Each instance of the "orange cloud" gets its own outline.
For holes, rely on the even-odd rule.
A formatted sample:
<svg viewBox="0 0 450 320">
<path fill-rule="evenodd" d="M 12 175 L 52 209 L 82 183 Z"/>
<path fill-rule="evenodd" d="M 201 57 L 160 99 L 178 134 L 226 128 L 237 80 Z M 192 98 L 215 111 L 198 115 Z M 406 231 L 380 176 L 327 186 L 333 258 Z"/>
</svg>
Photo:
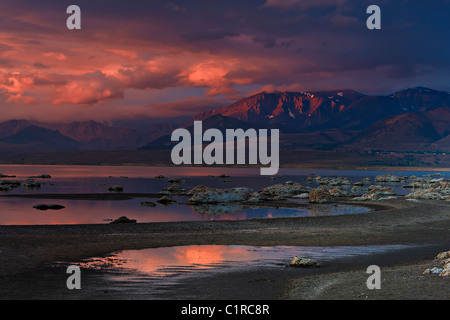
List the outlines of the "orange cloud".
<svg viewBox="0 0 450 320">
<path fill-rule="evenodd" d="M 67 56 L 65 54 L 58 52 L 47 52 L 43 54 L 44 57 L 54 59 L 61 61 L 63 61 L 67 60 Z"/>
</svg>

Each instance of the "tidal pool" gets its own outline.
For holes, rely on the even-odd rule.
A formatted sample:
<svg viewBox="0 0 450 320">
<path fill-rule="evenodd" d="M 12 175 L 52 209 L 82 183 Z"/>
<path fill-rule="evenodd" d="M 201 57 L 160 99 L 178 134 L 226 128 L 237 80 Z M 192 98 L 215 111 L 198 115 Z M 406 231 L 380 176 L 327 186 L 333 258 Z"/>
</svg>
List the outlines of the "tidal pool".
<svg viewBox="0 0 450 320">
<path fill-rule="evenodd" d="M 189 245 L 185 246 L 164 247 L 135 250 L 125 250 L 112 253 L 108 256 L 89 259 L 76 264 L 83 269 L 97 270 L 113 274 L 115 280 L 127 280 L 147 278 L 154 279 L 171 279 L 178 278 L 188 275 L 205 275 L 218 272 L 257 268 L 282 268 L 287 267 L 294 256 L 314 259 L 326 263 L 338 259 L 405 249 L 412 246 L 406 245 L 360 246 L 315 247 L 297 246 L 256 246 L 234 245 Z"/>
</svg>

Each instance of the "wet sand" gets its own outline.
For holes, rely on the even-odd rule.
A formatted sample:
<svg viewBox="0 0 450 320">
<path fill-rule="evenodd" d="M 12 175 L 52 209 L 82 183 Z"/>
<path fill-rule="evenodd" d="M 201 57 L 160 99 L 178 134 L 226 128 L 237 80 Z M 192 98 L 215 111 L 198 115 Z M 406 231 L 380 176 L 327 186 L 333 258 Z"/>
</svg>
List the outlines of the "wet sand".
<svg viewBox="0 0 450 320">
<path fill-rule="evenodd" d="M 450 201 L 426 201 L 414 202 L 401 199 L 396 200 L 355 203 L 374 207 L 372 212 L 336 216 L 289 218 L 235 221 L 76 225 L 20 226 L 0 226 L 0 299 L 243 299 L 269 300 L 308 299 L 422 299 L 445 300 L 450 298 L 449 279 L 433 275 L 421 275 L 425 269 L 437 265 L 433 259 L 438 252 L 450 250 Z M 278 245 L 295 246 L 338 246 L 411 244 L 419 246 L 398 252 L 378 254 L 357 258 L 339 260 L 322 268 L 309 269 L 281 268 L 279 272 L 264 269 L 225 273 L 211 277 L 191 278 L 181 282 L 167 290 L 150 290 L 141 285 L 133 289 L 131 282 L 127 291 L 112 284 L 101 273 L 90 271 L 82 274 L 82 290 L 68 290 L 66 286 L 66 268 L 54 266 L 54 262 L 75 262 L 86 258 L 105 255 L 118 250 L 201 244 L 272 246 Z M 380 266 L 382 274 L 382 290 L 368 290 L 366 268 L 373 264 Z"/>
</svg>

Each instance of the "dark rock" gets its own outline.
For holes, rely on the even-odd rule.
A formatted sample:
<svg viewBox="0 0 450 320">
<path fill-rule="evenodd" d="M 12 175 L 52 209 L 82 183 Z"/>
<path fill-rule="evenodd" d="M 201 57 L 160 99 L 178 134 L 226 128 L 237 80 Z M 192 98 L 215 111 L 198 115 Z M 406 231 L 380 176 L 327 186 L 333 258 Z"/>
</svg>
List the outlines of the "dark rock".
<svg viewBox="0 0 450 320">
<path fill-rule="evenodd" d="M 121 192 L 123 191 L 123 187 L 117 185 L 117 186 L 110 187 L 108 190 L 112 192 Z"/>
<path fill-rule="evenodd" d="M 46 174 L 41 174 L 43 175 L 35 176 L 30 176 L 29 179 L 39 178 L 42 179 L 50 179 L 51 177 L 50 175 Z"/>
<path fill-rule="evenodd" d="M 138 222 L 134 219 L 130 219 L 125 216 L 123 216 L 121 217 L 116 219 L 111 222 L 110 223 L 110 224 L 125 223 L 134 223 Z"/>
<path fill-rule="evenodd" d="M 64 206 L 55 204 L 38 204 L 34 206 L 33 207 L 33 208 L 44 211 L 49 210 L 59 210 L 65 208 Z"/>
<path fill-rule="evenodd" d="M 148 202 L 147 201 L 139 203 L 142 205 L 140 206 L 151 207 L 156 207 L 156 204 L 152 202 Z"/>
<path fill-rule="evenodd" d="M 25 183 L 24 182 L 24 187 L 27 188 L 39 188 L 41 187 L 41 183 L 36 181 L 32 179 L 27 179 Z"/>
<path fill-rule="evenodd" d="M 163 204 L 163 205 L 167 205 L 173 203 L 177 202 L 176 201 L 172 199 L 171 198 L 166 196 L 162 196 L 161 198 L 157 200 L 157 202 Z"/>
</svg>

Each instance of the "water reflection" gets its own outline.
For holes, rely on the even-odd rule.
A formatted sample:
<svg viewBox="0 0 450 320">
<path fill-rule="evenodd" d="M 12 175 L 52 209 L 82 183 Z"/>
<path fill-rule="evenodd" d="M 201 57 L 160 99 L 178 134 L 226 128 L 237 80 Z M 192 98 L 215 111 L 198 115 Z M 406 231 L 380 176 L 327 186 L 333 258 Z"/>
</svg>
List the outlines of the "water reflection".
<svg viewBox="0 0 450 320">
<path fill-rule="evenodd" d="M 294 256 L 299 256 L 325 262 L 329 262 L 336 259 L 404 249 L 411 247 L 404 245 L 367 246 L 314 247 L 288 246 L 259 247 L 255 246 L 224 245 L 193 245 L 189 246 L 183 246 L 152 248 L 140 250 L 126 250 L 114 253 L 107 257 L 90 259 L 78 264 L 82 268 L 118 273 L 128 273 L 131 278 L 140 275 L 144 275 L 149 277 L 178 276 L 196 271 L 209 272 L 216 272 L 225 270 L 258 267 L 275 268 L 286 267 Z"/>
<path fill-rule="evenodd" d="M 291 180 L 312 187 L 317 186 L 306 178 L 314 174 L 325 177 L 340 176 L 348 177 L 353 181 L 360 181 L 365 178 L 387 173 L 422 176 L 431 172 L 398 172 L 357 170 L 281 169 L 280 175 L 275 178 L 260 176 L 258 168 L 168 167 L 108 166 L 68 166 L 0 165 L 0 174 L 16 177 L 4 177 L 0 181 L 11 180 L 24 181 L 31 176 L 50 175 L 50 179 L 34 178 L 42 186 L 34 188 L 15 187 L 8 191 L 0 191 L 0 195 L 13 194 L 71 193 L 72 194 L 109 193 L 108 188 L 119 184 L 125 193 L 157 193 L 170 185 L 169 178 L 185 178 L 181 184 L 184 189 L 188 190 L 199 185 L 203 185 L 213 188 L 228 188 L 245 186 L 256 192 L 267 186 Z M 139 204 L 143 201 L 155 201 L 156 199 L 138 199 L 118 201 L 64 200 L 57 200 L 57 204 L 65 206 L 64 210 L 39 212 L 31 207 L 39 203 L 54 203 L 54 200 L 15 199 L 1 196 L 0 201 L 0 225 L 23 224 L 68 224 L 105 223 L 105 219 L 115 219 L 122 216 L 126 216 L 139 222 L 154 222 L 218 220 L 291 217 L 317 216 L 365 212 L 366 208 L 359 206 L 329 205 L 304 208 L 267 208 L 243 206 L 238 204 L 226 205 L 210 205 L 190 206 L 172 205 L 165 207 L 159 204 L 155 207 L 144 207 Z M 410 191 L 403 188 L 401 183 L 388 184 L 400 195 Z M 448 171 L 444 173 L 445 177 L 449 175 Z M 221 175 L 230 176 L 224 179 Z M 160 174 L 164 178 L 156 178 Z"/>
<path fill-rule="evenodd" d="M 31 176 L 38 176 L 42 174 L 50 174 L 52 179 L 35 179 L 43 183 L 42 187 L 31 190 L 26 190 L 19 188 L 12 190 L 13 193 L 95 193 L 108 192 L 108 188 L 115 185 L 122 185 L 125 193 L 156 193 L 169 186 L 168 178 L 186 178 L 182 188 L 189 189 L 199 185 L 205 185 L 212 188 L 225 188 L 245 186 L 256 191 L 273 184 L 292 180 L 312 187 L 316 186 L 314 182 L 307 181 L 307 178 L 312 176 L 333 177 L 341 176 L 347 177 L 354 182 L 361 181 L 366 177 L 373 178 L 378 175 L 389 173 L 405 176 L 415 175 L 420 177 L 426 174 L 433 174 L 433 172 L 412 172 L 361 170 L 336 170 L 314 169 L 280 169 L 280 176 L 274 180 L 270 177 L 259 175 L 259 168 L 228 168 L 206 167 L 162 167 L 128 166 L 76 166 L 46 165 L 42 166 L 28 165 L 0 165 L 0 173 L 7 175 L 12 175 L 16 177 L 4 179 L 23 181 Z M 410 192 L 402 188 L 402 183 L 389 183 L 399 195 Z M 450 172 L 441 172 L 446 177 L 450 176 Z M 220 177 L 223 174 L 230 176 L 225 179 Z M 160 179 L 155 177 L 162 175 Z"/>
<path fill-rule="evenodd" d="M 23 225 L 68 224 L 92 224 L 107 223 L 122 216 L 126 216 L 131 219 L 136 219 L 138 223 L 155 222 L 196 221 L 221 220 L 237 220 L 291 217 L 299 217 L 325 215 L 331 215 L 366 212 L 370 210 L 366 207 L 335 204 L 328 206 L 312 206 L 308 208 L 287 208 L 253 207 L 237 204 L 198 205 L 192 206 L 181 204 L 166 206 L 156 203 L 155 199 L 137 199 L 112 201 L 102 200 L 66 200 L 19 198 L 6 198 L 0 200 L 0 225 Z M 41 203 L 63 205 L 65 209 L 42 211 L 32 207 Z M 151 207 L 140 205 L 144 200 L 154 202 L 157 206 Z"/>
</svg>

